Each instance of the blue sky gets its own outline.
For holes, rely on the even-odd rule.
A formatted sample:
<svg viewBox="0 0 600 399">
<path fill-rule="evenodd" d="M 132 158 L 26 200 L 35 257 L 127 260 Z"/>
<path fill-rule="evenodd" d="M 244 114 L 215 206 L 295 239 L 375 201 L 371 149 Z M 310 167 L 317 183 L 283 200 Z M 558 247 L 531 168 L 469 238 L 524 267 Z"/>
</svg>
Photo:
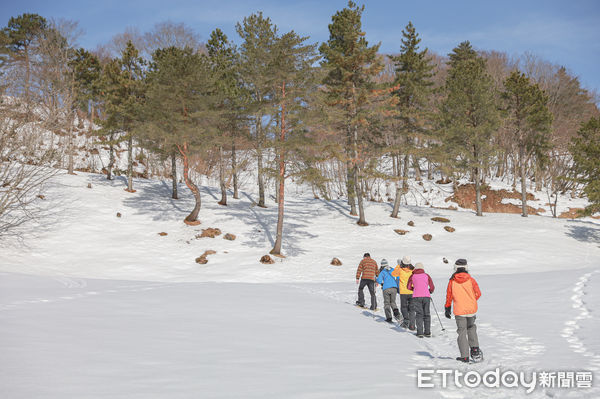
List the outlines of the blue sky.
<svg viewBox="0 0 600 399">
<path fill-rule="evenodd" d="M 371 0 L 364 2 L 363 27 L 370 43 L 381 42 L 381 52 L 398 52 L 402 28 L 411 20 L 422 38 L 422 45 L 440 54 L 446 54 L 461 41 L 468 40 L 478 49 L 503 51 L 516 56 L 528 51 L 554 63 L 564 66 L 579 77 L 584 87 L 600 91 L 600 0 L 544 1 L 533 0 L 471 1 L 437 1 Z M 255 11 L 262 11 L 283 31 L 294 30 L 301 34 L 310 36 L 312 41 L 325 41 L 328 36 L 327 26 L 333 13 L 346 5 L 346 1 L 312 0 L 293 1 L 277 0 L 244 1 L 236 0 L 207 1 L 111 0 L 90 1 L 42 0 L 29 0 L 11 1 L 1 0 L 0 5 L 0 23 L 5 27 L 9 18 L 26 12 L 37 13 L 47 18 L 64 18 L 78 21 L 84 32 L 78 43 L 84 47 L 92 49 L 129 27 L 136 27 L 143 32 L 152 28 L 155 23 L 167 20 L 182 22 L 193 28 L 206 40 L 213 29 L 220 27 L 231 39 L 238 40 L 234 28 L 236 22 Z"/>
</svg>

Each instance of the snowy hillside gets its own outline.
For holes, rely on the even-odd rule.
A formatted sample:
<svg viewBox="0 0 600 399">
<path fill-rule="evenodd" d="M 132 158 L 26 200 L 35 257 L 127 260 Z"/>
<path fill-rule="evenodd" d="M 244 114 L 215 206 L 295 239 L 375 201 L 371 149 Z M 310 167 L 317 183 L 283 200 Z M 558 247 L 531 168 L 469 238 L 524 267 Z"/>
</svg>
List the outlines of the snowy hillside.
<svg viewBox="0 0 600 399">
<path fill-rule="evenodd" d="M 417 388 L 417 369 L 500 370 L 550 372 L 600 371 L 600 343 L 597 338 L 600 279 L 600 221 L 591 218 L 572 220 L 513 214 L 488 214 L 478 218 L 471 211 L 403 206 L 398 220 L 390 218 L 391 203 L 366 202 L 368 227 L 358 227 L 343 200 L 325 201 L 291 187 L 286 206 L 283 258 L 268 266 L 258 262 L 273 246 L 277 211 L 272 199 L 267 210 L 253 206 L 254 194 L 243 192 L 240 200 L 230 199 L 228 207 L 218 206 L 218 188 L 202 187 L 201 225 L 193 227 L 181 223 L 194 204 L 188 190 L 181 186 L 182 200 L 171 200 L 169 182 L 136 179 L 136 193 L 124 192 L 124 178 L 106 182 L 105 176 L 78 172 L 77 176 L 61 175 L 51 184 L 43 202 L 50 214 L 24 235 L 24 246 L 13 242 L 0 244 L 0 340 L 1 361 L 0 390 L 6 398 L 110 397 L 115 398 L 280 397 L 397 397 L 403 394 L 413 397 L 599 397 L 600 389 L 594 380 L 591 388 L 537 388 L 529 395 L 524 388 L 455 387 Z M 432 307 L 433 338 L 417 339 L 413 333 L 386 323 L 381 309 L 375 313 L 352 306 L 356 298 L 355 271 L 363 252 L 370 252 L 377 261 L 410 255 L 415 262 L 422 262 L 436 284 L 434 301 L 445 328 L 443 332 Z M 443 318 L 445 290 L 455 258 L 466 257 L 482 291 L 477 317 L 479 338 L 486 360 L 481 364 L 457 365 L 455 321 Z M 208 227 L 221 229 L 221 236 L 196 238 Z M 194 260 L 208 250 L 215 251 L 204 265 Z M 432 193 L 432 205 L 452 205 Z M 344 265 L 330 266 L 331 258 L 338 257 Z M 447 217 L 449 224 L 432 221 L 433 217 Z M 227 232 L 236 236 L 234 241 L 222 239 Z M 409 231 L 400 236 L 394 229 Z M 421 238 L 431 233 L 431 242 Z"/>
</svg>

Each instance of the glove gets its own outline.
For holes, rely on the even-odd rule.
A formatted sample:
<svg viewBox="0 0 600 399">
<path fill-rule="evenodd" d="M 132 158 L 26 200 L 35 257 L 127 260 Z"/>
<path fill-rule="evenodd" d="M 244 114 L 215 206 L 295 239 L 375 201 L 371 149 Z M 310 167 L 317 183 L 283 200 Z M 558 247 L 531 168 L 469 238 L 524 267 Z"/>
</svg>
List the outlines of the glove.
<svg viewBox="0 0 600 399">
<path fill-rule="evenodd" d="M 445 316 L 446 318 L 451 319 L 451 307 L 445 307 Z"/>
</svg>

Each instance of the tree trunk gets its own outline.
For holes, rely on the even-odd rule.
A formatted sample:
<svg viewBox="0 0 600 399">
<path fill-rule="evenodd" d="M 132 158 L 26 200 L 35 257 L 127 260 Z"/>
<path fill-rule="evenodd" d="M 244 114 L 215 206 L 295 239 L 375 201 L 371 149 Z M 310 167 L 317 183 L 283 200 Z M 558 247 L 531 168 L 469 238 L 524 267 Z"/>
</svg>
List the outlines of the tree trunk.
<svg viewBox="0 0 600 399">
<path fill-rule="evenodd" d="M 263 173 L 263 162 L 261 128 L 262 118 L 259 118 L 257 122 L 257 152 L 258 174 L 258 179 L 259 197 L 258 206 L 266 209 L 265 198 L 265 191 Z"/>
<path fill-rule="evenodd" d="M 414 156 L 413 157 L 413 166 L 415 170 L 415 177 L 416 181 L 422 181 L 422 178 L 420 166 L 418 157 Z"/>
<path fill-rule="evenodd" d="M 231 151 L 232 163 L 233 185 L 233 198 L 235 199 L 239 199 L 238 186 L 238 179 L 237 162 L 236 151 L 235 138 L 233 138 L 232 141 L 232 147 Z"/>
<path fill-rule="evenodd" d="M 171 170 L 172 182 L 172 198 L 174 199 L 178 199 L 177 180 L 177 174 L 176 155 L 174 151 L 171 155 L 171 166 L 172 172 Z"/>
<path fill-rule="evenodd" d="M 527 208 L 527 201 L 526 180 L 526 176 L 525 153 L 525 149 L 522 145 L 519 147 L 520 175 L 521 180 L 522 202 L 522 217 L 528 217 Z"/>
<path fill-rule="evenodd" d="M 115 161 L 114 149 L 113 138 L 113 134 L 110 134 L 109 139 L 110 142 L 109 147 L 109 162 L 107 166 L 107 180 L 112 180 L 112 169 L 114 165 Z"/>
<path fill-rule="evenodd" d="M 358 146 L 358 127 L 353 125 L 352 139 L 353 137 L 353 149 L 354 165 L 353 169 L 354 185 L 357 200 L 358 204 L 359 218 L 357 224 L 361 226 L 367 226 L 368 224 L 366 221 L 363 199 L 363 195 L 360 183 L 360 176 Z"/>
<path fill-rule="evenodd" d="M 225 170 L 223 152 L 223 147 L 219 144 L 219 175 L 221 194 L 221 200 L 217 203 L 220 205 L 227 206 L 227 194 L 225 180 Z"/>
<path fill-rule="evenodd" d="M 357 216 L 358 214 L 356 206 L 356 196 L 355 181 L 354 177 L 355 171 L 350 160 L 347 163 L 347 181 L 348 203 L 350 206 L 350 216 Z"/>
<path fill-rule="evenodd" d="M 513 153 L 513 175 L 512 190 L 515 191 L 516 189 L 517 182 L 518 178 L 518 161 L 514 155 Z"/>
<path fill-rule="evenodd" d="M 68 167 L 68 174 L 72 175 L 76 174 L 74 172 L 74 161 L 73 134 L 74 116 L 73 116 L 70 121 L 71 122 L 69 128 L 69 146 Z"/>
<path fill-rule="evenodd" d="M 184 143 L 183 148 L 178 145 L 178 149 L 183 158 L 184 169 L 183 170 L 183 175 L 186 185 L 190 190 L 194 196 L 195 200 L 195 206 L 191 213 L 183 220 L 187 224 L 194 225 L 201 224 L 197 219 L 199 212 L 201 208 L 201 198 L 200 193 L 198 188 L 189 177 L 189 157 L 188 152 L 187 143 Z"/>
<path fill-rule="evenodd" d="M 400 204 L 401 197 L 402 193 L 402 189 L 398 182 L 396 186 L 396 191 L 394 203 L 393 208 L 391 215 L 392 218 L 397 218 L 398 216 Z"/>
<path fill-rule="evenodd" d="M 90 121 L 88 131 L 88 136 L 91 135 L 92 131 L 93 131 L 94 117 L 95 112 L 94 103 L 92 100 L 90 103 L 91 108 L 90 117 Z"/>
<path fill-rule="evenodd" d="M 433 178 L 433 167 L 432 163 L 428 158 L 427 160 L 427 178 L 428 180 L 432 180 Z"/>
<path fill-rule="evenodd" d="M 540 167 L 538 162 L 536 162 L 536 166 L 535 171 L 536 169 L 535 178 L 535 187 L 537 192 L 542 191 L 543 185 L 543 177 L 542 175 L 543 173 Z"/>
<path fill-rule="evenodd" d="M 128 183 L 127 189 L 126 191 L 130 192 L 134 192 L 133 187 L 133 149 L 132 136 L 130 133 L 128 141 L 128 173 L 127 171 Z"/>
<path fill-rule="evenodd" d="M 479 169 L 477 166 L 474 170 L 475 189 L 476 193 L 476 215 L 479 216 L 483 216 L 482 211 L 481 190 L 481 184 L 479 174 Z"/>
<path fill-rule="evenodd" d="M 269 253 L 276 255 L 281 255 L 281 251 L 283 231 L 284 211 L 284 199 L 285 195 L 284 191 L 285 187 L 285 154 L 283 145 L 285 141 L 285 114 L 286 110 L 285 103 L 285 82 L 282 83 L 282 97 L 283 99 L 281 107 L 281 118 L 280 147 L 278 156 L 279 164 L 279 174 L 278 178 L 279 182 L 278 193 L 278 215 L 276 237 L 274 248 Z"/>
<path fill-rule="evenodd" d="M 409 163 L 410 159 L 408 154 L 404 156 L 403 165 L 403 182 L 402 184 L 403 192 L 406 193 L 408 192 L 408 181 Z"/>
</svg>

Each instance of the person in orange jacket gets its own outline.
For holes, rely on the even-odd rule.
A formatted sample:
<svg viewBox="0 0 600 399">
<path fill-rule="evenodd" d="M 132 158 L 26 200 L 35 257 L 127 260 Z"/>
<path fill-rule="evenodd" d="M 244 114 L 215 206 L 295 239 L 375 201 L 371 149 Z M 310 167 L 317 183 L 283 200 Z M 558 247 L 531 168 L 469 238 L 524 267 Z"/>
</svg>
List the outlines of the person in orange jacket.
<svg viewBox="0 0 600 399">
<path fill-rule="evenodd" d="M 413 291 L 408 289 L 407 286 L 408 281 L 413 272 L 414 267 L 411 263 L 411 258 L 408 256 L 404 256 L 401 261 L 400 259 L 396 260 L 398 264 L 392 273 L 392 277 L 399 277 L 400 281 L 399 288 L 400 286 L 400 308 L 403 318 L 401 325 L 402 327 L 407 328 L 412 331 L 415 330 L 415 324 L 416 320 L 415 315 L 415 311 L 412 304 L 412 297 Z"/>
<path fill-rule="evenodd" d="M 478 361 L 482 360 L 482 355 L 479 345 L 477 333 L 477 328 L 475 324 L 476 314 L 478 308 L 477 301 L 481 296 L 479 287 L 475 279 L 468 274 L 468 265 L 466 259 L 458 259 L 455 263 L 454 269 L 455 271 L 451 277 L 447 287 L 446 301 L 445 306 L 445 316 L 450 319 L 451 317 L 452 303 L 454 306 L 454 313 L 456 321 L 458 337 L 457 341 L 461 355 L 455 359 L 464 362 L 469 362 L 469 354 L 474 361 Z"/>
</svg>

